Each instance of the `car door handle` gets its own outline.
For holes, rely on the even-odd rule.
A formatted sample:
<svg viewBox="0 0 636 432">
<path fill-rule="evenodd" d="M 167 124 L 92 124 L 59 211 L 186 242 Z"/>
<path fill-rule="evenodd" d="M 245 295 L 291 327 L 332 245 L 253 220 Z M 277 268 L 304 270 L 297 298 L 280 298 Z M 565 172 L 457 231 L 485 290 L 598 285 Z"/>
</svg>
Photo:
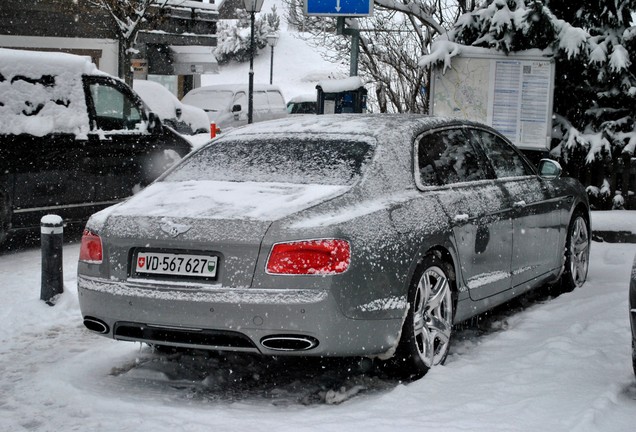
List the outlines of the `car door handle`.
<svg viewBox="0 0 636 432">
<path fill-rule="evenodd" d="M 462 223 L 467 222 L 470 218 L 468 214 L 456 214 L 453 219 L 455 223 Z"/>
<path fill-rule="evenodd" d="M 521 208 L 526 207 L 527 204 L 526 203 L 524 200 L 522 200 L 513 203 L 513 208 Z"/>
</svg>

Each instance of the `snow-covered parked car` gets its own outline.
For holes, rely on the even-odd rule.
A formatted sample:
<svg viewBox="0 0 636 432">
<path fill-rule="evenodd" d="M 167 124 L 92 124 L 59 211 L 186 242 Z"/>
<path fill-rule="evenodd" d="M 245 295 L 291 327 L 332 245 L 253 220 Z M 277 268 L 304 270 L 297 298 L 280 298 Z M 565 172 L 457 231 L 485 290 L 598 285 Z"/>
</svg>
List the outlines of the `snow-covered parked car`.
<svg viewBox="0 0 636 432">
<path fill-rule="evenodd" d="M 83 235 L 78 270 L 79 302 L 86 327 L 109 338 L 160 345 L 250 352 L 273 355 L 390 357 L 400 369 L 418 377 L 446 358 L 454 325 L 542 284 L 557 283 L 566 291 L 582 285 L 586 281 L 590 241 L 590 216 L 586 192 L 577 180 L 560 177 L 560 165 L 543 159 L 538 172 L 508 140 L 491 128 L 476 123 L 416 115 L 345 115 L 295 116 L 236 129 L 197 150 L 139 194 L 90 218 Z"/>
<path fill-rule="evenodd" d="M 207 113 L 210 123 L 214 123 L 216 127 L 223 131 L 248 124 L 248 86 L 242 82 L 238 84 L 223 84 L 204 86 L 191 90 L 182 98 L 182 102 L 201 108 Z M 266 84 L 253 84 L 253 123 L 287 117 L 287 110 L 282 92 L 278 86 Z"/>
<path fill-rule="evenodd" d="M 191 150 L 191 144 L 169 128 L 164 128 L 152 113 L 147 112 L 139 96 L 122 81 L 98 70 L 88 57 L 57 53 L 0 49 L 0 242 L 10 229 L 38 227 L 42 216 L 48 213 L 59 214 L 67 222 L 86 221 L 89 215 L 129 196 L 158 177 L 166 168 Z"/>
<path fill-rule="evenodd" d="M 295 96 L 287 102 L 287 110 L 288 114 L 316 114 L 317 110 L 317 94 L 303 94 Z"/>
<path fill-rule="evenodd" d="M 133 87 L 150 110 L 159 116 L 164 124 L 172 128 L 178 132 L 190 135 L 202 133 L 210 134 L 210 123 L 207 114 L 200 108 L 190 105 L 182 103 L 172 92 L 159 83 L 146 80 L 134 80 Z"/>
</svg>

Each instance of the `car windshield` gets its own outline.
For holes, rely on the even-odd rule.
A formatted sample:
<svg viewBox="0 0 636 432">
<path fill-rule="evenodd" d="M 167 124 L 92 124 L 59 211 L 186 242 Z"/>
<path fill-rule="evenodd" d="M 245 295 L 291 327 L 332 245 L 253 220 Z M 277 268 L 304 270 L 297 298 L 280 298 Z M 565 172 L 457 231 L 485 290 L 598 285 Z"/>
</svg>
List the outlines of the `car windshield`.
<svg viewBox="0 0 636 432">
<path fill-rule="evenodd" d="M 248 140 L 230 139 L 219 141 L 204 148 L 189 158 L 167 177 L 163 181 L 175 181 L 196 180 L 269 182 L 303 184 L 352 185 L 362 174 L 364 165 L 371 159 L 374 147 L 367 142 L 348 140 L 330 140 L 311 138 L 306 139 L 278 138 Z"/>
<path fill-rule="evenodd" d="M 233 95 L 233 91 L 226 91 L 214 90 L 204 91 L 205 90 L 185 95 L 181 102 L 196 106 L 208 111 L 218 111 L 228 109 L 232 101 Z"/>
</svg>

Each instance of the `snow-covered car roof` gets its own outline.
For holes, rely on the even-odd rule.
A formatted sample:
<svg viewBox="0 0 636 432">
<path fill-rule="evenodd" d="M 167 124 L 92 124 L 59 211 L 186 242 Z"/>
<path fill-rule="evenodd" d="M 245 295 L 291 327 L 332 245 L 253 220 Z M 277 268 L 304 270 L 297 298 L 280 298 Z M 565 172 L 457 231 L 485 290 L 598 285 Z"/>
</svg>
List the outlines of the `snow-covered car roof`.
<svg viewBox="0 0 636 432">
<path fill-rule="evenodd" d="M 213 91 L 248 91 L 248 85 L 245 83 L 236 83 L 234 84 L 221 84 L 204 86 L 191 90 L 190 94 L 191 93 L 196 94 L 194 93 Z M 254 91 L 277 90 L 281 91 L 280 87 L 275 85 L 265 84 L 260 84 L 256 83 L 252 86 Z"/>
<path fill-rule="evenodd" d="M 182 110 L 182 119 L 191 127 L 192 131 L 203 130 L 209 132 L 210 123 L 207 115 L 203 109 L 183 103 L 165 87 L 159 83 L 146 80 L 133 80 L 133 88 L 152 112 L 158 115 L 162 120 L 175 119 L 177 107 Z"/>
<path fill-rule="evenodd" d="M 231 137 L 237 135 L 255 135 L 288 133 L 339 134 L 345 137 L 358 136 L 366 136 L 373 137 L 380 141 L 394 141 L 401 138 L 411 137 L 413 133 L 417 133 L 442 124 L 471 124 L 470 122 L 462 121 L 455 119 L 414 114 L 340 114 L 336 115 L 300 116 L 292 116 L 281 119 L 256 123 L 230 131 L 223 136 Z"/>
<path fill-rule="evenodd" d="M 0 134 L 27 134 L 42 136 L 53 132 L 83 134 L 89 131 L 89 122 L 81 75 L 93 75 L 102 74 L 92 62 L 89 57 L 60 53 L 25 51 L 0 48 Z"/>
</svg>

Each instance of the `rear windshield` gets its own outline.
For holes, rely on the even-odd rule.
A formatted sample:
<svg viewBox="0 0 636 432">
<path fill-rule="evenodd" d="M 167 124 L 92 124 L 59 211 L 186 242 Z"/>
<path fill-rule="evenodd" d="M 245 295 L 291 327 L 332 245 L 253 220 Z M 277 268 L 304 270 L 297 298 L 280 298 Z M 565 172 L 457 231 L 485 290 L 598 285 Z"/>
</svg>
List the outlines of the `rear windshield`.
<svg viewBox="0 0 636 432">
<path fill-rule="evenodd" d="M 362 174 L 364 165 L 372 158 L 373 148 L 369 143 L 360 141 L 286 138 L 275 139 L 237 140 L 230 139 L 216 142 L 200 150 L 167 176 L 164 181 L 208 180 L 217 181 L 238 181 L 271 182 L 303 184 L 352 185 Z"/>
</svg>

